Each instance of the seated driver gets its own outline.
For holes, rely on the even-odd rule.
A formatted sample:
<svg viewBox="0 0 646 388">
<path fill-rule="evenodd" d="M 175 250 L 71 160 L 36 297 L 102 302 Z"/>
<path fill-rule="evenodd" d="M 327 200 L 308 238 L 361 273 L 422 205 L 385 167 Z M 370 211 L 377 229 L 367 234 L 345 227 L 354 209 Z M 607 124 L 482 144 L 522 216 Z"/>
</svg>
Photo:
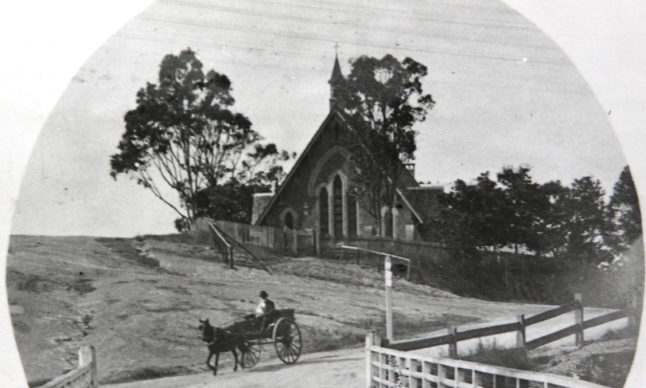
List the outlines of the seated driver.
<svg viewBox="0 0 646 388">
<path fill-rule="evenodd" d="M 267 319 L 267 315 L 275 310 L 275 306 L 274 302 L 269 299 L 267 293 L 263 289 L 259 295 L 261 299 L 256 309 L 256 315 L 262 318 L 261 321 L 260 328 L 261 332 L 266 329 Z"/>
</svg>

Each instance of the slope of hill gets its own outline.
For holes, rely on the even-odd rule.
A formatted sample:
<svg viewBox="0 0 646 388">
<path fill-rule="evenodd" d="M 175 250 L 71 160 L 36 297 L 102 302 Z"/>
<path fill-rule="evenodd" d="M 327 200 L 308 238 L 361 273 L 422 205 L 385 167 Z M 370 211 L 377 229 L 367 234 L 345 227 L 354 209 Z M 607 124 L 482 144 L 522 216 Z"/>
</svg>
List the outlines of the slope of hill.
<svg viewBox="0 0 646 388">
<path fill-rule="evenodd" d="M 158 237 L 154 236 L 129 239 L 80 237 L 12 236 L 8 259 L 8 292 L 15 334 L 27 377 L 31 381 L 41 381 L 76 366 L 76 350 L 86 343 L 97 348 L 100 381 L 105 383 L 205 371 L 206 348 L 198 336 L 198 318 L 209 318 L 215 325 L 223 325 L 253 311 L 259 289 L 267 290 L 279 308 L 295 308 L 304 340 L 304 353 L 360 345 L 367 330 L 383 328 L 383 274 L 371 267 L 314 258 L 281 260 L 272 265 L 273 275 L 260 269 L 242 266 L 229 270 L 212 249 L 181 236 Z M 464 298 L 430 287 L 397 280 L 393 294 L 396 336 L 402 337 L 436 330 L 447 325 L 509 317 L 541 310 L 546 306 L 493 302 Z M 221 368 L 231 368 L 226 354 L 221 361 Z M 273 357 L 273 349 L 265 349 L 263 360 Z"/>
</svg>

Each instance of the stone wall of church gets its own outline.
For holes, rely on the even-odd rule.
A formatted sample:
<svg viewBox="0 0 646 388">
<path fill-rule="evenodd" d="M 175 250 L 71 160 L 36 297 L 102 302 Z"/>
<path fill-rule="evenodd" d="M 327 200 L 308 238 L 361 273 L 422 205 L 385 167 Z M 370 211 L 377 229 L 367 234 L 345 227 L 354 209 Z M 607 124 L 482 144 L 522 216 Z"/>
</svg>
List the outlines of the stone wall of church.
<svg viewBox="0 0 646 388">
<path fill-rule="evenodd" d="M 366 232 L 370 234 L 377 230 L 377 226 L 373 218 L 349 199 L 347 193 L 351 178 L 348 166 L 348 160 L 350 153 L 348 146 L 352 140 L 344 125 L 339 125 L 333 117 L 326 125 L 291 178 L 288 185 L 283 189 L 264 220 L 265 225 L 280 227 L 285 226 L 285 215 L 289 212 L 295 213 L 297 221 L 294 226 L 298 229 L 312 229 L 318 232 L 322 230 L 324 235 L 332 235 L 336 238 L 349 235 L 362 235 Z M 321 209 L 320 197 L 322 190 L 327 193 L 327 223 L 327 227 L 321 227 Z M 334 180 L 338 176 L 341 183 L 341 189 L 336 191 L 337 195 L 335 200 L 335 193 Z M 354 205 L 354 212 L 349 208 Z M 341 231 L 342 236 L 336 236 Z"/>
</svg>

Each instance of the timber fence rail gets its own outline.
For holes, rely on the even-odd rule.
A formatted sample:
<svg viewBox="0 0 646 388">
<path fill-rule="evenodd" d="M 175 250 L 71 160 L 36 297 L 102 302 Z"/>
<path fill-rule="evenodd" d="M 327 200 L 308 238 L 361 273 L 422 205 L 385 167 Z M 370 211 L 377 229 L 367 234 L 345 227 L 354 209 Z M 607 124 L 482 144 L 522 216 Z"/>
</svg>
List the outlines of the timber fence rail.
<svg viewBox="0 0 646 388">
<path fill-rule="evenodd" d="M 516 332 L 516 347 L 531 350 L 574 334 L 577 346 L 583 346 L 584 330 L 629 316 L 625 311 L 617 310 L 586 320 L 583 319 L 583 307 L 581 295 L 576 293 L 575 300 L 569 303 L 528 317 L 521 315 L 517 317 L 517 321 L 461 331 L 454 327 L 449 327 L 447 334 L 417 339 L 403 340 L 389 342 L 385 340 L 382 345 L 387 348 L 395 350 L 407 351 L 444 345 L 449 345 L 449 356 L 453 357 L 457 356 L 457 342 L 483 337 L 507 333 Z M 571 312 L 575 311 L 575 320 L 574 324 L 564 328 L 529 341 L 526 338 L 526 331 L 527 327 L 556 317 Z"/>
<path fill-rule="evenodd" d="M 282 229 L 274 227 L 253 225 L 226 221 L 212 221 L 219 229 L 238 242 L 242 244 L 247 244 L 268 249 L 289 255 L 296 256 L 311 255 L 315 253 L 315 236 L 313 231 L 309 230 Z"/>
<path fill-rule="evenodd" d="M 606 388 L 600 385 L 568 377 L 545 373 L 518 370 L 466 361 L 432 357 L 424 357 L 409 353 L 382 347 L 380 338 L 373 332 L 366 335 L 366 388 L 402 387 L 415 388 L 446 388 L 451 387 L 472 388 L 504 388 L 508 387 L 521 388 Z"/>
<path fill-rule="evenodd" d="M 221 231 L 212 223 L 208 223 L 209 228 L 213 232 L 214 236 L 214 244 L 217 250 L 219 250 L 225 259 L 225 261 L 229 264 L 230 268 L 234 268 L 234 260 L 233 249 L 231 245 L 227 240 Z"/>
<path fill-rule="evenodd" d="M 76 368 L 58 377 L 39 387 L 40 388 L 93 388 L 98 387 L 96 355 L 94 347 L 90 346 L 86 346 L 79 349 L 79 366 Z"/>
</svg>

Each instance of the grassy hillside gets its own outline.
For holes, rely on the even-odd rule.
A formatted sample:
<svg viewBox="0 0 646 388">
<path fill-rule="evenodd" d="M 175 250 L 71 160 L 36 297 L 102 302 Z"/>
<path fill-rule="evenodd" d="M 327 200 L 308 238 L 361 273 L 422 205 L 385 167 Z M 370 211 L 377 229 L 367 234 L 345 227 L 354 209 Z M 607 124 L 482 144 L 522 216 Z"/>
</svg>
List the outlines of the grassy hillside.
<svg viewBox="0 0 646 388">
<path fill-rule="evenodd" d="M 206 348 L 198 337 L 198 318 L 209 318 L 216 326 L 232 322 L 253 311 L 259 290 L 266 289 L 279 308 L 294 308 L 304 339 L 304 353 L 360 345 L 367 330 L 383 329 L 383 274 L 371 267 L 314 258 L 292 259 L 284 258 L 272 261 L 273 275 L 259 268 L 245 266 L 243 261 L 236 269 L 227 269 L 218 254 L 208 246 L 194 243 L 185 236 L 150 236 L 133 239 L 72 237 L 12 236 L 8 260 L 8 291 L 15 334 L 28 379 L 36 382 L 57 375 L 76 365 L 76 351 L 81 345 L 90 344 L 96 346 L 101 382 L 111 382 L 158 376 L 205 371 Z M 465 298 L 431 287 L 397 280 L 393 296 L 395 309 L 395 335 L 400 338 L 435 330 L 446 325 L 511 317 L 540 310 L 542 306 L 493 302 Z M 266 346 L 261 359 L 275 358 L 273 349 Z M 226 368 L 230 367 L 229 355 L 225 355 L 221 363 Z"/>
</svg>

